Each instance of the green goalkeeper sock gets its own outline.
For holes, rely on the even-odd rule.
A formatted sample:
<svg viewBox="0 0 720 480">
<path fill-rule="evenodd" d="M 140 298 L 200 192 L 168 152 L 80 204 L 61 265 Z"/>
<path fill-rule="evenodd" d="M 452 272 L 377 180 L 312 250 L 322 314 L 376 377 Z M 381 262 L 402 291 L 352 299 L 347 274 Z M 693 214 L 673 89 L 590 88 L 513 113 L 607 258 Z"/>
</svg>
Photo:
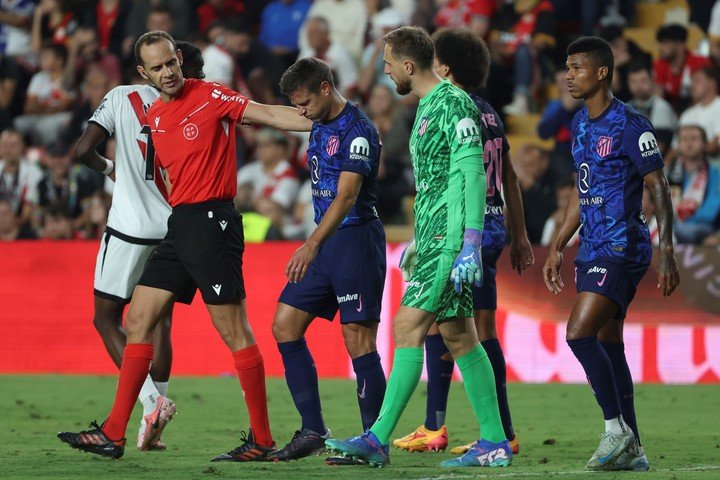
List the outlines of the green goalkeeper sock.
<svg viewBox="0 0 720 480">
<path fill-rule="evenodd" d="M 487 354 L 480 343 L 475 348 L 466 354 L 456 359 L 457 364 L 461 372 L 466 392 L 481 429 L 481 438 L 493 442 L 499 442 L 506 439 L 499 411 L 493 370 Z"/>
<path fill-rule="evenodd" d="M 377 420 L 370 429 L 383 445 L 387 445 L 390 437 L 396 426 L 407 404 L 419 382 L 423 366 L 423 349 L 419 347 L 395 348 L 393 364 L 381 409 Z"/>
</svg>

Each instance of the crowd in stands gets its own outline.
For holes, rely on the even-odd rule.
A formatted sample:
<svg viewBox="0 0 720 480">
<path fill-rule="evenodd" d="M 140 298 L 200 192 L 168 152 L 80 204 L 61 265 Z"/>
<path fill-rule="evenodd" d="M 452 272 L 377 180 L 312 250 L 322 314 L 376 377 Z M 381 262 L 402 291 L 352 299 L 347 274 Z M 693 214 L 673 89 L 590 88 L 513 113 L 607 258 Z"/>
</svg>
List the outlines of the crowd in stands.
<svg viewBox="0 0 720 480">
<path fill-rule="evenodd" d="M 548 244 L 559 224 L 573 185 L 571 120 L 582 104 L 570 96 L 565 85 L 565 46 L 581 35 L 600 35 L 610 43 L 615 57 L 614 94 L 646 115 L 654 124 L 672 188 L 677 242 L 720 245 L 720 1 L 709 0 L 125 0 L 0 0 L 0 240 L 97 238 L 102 234 L 112 196 L 112 181 L 72 161 L 74 144 L 106 93 L 116 85 L 142 82 L 135 69 L 133 43 L 145 31 L 159 29 L 197 45 L 204 54 L 206 80 L 226 85 L 261 103 L 289 104 L 278 89 L 282 72 L 298 58 L 314 56 L 330 64 L 339 91 L 349 100 L 360 104 L 377 126 L 383 143 L 380 171 L 378 211 L 385 224 L 410 225 L 414 183 L 407 144 L 417 102 L 414 96 L 399 97 L 392 82 L 383 72 L 383 34 L 405 24 L 419 25 L 429 29 L 467 27 L 487 40 L 492 57 L 489 83 L 482 93 L 504 119 L 523 196 L 529 236 L 533 243 Z M 238 127 L 238 195 L 234 203 L 254 230 L 249 239 L 303 239 L 315 227 L 305 153 L 306 135 L 291 135 L 268 129 Z M 657 238 L 650 196 L 645 196 L 645 216 Z M 114 141 L 110 139 L 99 153 L 114 159 Z"/>
</svg>

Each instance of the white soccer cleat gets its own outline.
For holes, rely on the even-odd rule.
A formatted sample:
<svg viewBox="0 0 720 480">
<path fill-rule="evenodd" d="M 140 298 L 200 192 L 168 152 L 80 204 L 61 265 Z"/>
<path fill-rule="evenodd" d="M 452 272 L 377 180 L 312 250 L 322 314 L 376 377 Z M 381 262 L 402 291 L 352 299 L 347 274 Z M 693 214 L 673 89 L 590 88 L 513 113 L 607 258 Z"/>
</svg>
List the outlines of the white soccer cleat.
<svg viewBox="0 0 720 480">
<path fill-rule="evenodd" d="M 622 456 L 628 455 L 637 443 L 634 435 L 632 431 L 628 431 L 624 434 L 618 435 L 611 432 L 606 432 L 601 435 L 601 440 L 597 450 L 587 463 L 586 468 L 593 470 L 613 470 L 616 460 Z"/>
<path fill-rule="evenodd" d="M 165 444 L 160 441 L 160 437 L 167 423 L 171 421 L 176 411 L 175 404 L 168 398 L 161 396 L 157 400 L 156 408 L 150 414 L 143 416 L 141 423 L 137 441 L 137 448 L 144 451 L 151 450 L 161 450 L 166 448 Z"/>
</svg>

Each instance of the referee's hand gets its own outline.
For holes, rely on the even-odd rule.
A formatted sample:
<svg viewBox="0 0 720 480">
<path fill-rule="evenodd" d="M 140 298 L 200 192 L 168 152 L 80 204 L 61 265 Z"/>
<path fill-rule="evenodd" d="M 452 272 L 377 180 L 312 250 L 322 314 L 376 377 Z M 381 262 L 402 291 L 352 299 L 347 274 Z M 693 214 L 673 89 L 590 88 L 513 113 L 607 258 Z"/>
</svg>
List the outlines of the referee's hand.
<svg viewBox="0 0 720 480">
<path fill-rule="evenodd" d="M 560 274 L 560 270 L 562 265 L 562 253 L 556 250 L 551 249 L 548 257 L 543 268 L 543 275 L 546 286 L 550 292 L 557 295 L 561 292 L 564 287 L 565 287 Z"/>
</svg>

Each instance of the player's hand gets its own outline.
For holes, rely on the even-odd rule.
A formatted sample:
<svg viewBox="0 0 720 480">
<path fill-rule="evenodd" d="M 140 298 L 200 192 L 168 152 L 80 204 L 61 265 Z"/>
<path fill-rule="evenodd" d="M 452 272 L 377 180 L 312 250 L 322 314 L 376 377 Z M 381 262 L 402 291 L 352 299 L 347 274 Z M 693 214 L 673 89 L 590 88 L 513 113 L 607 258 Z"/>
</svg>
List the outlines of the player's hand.
<svg viewBox="0 0 720 480">
<path fill-rule="evenodd" d="M 665 253 L 661 253 L 659 258 L 658 273 L 658 288 L 662 289 L 663 296 L 669 296 L 680 283 L 679 272 L 674 254 L 670 252 Z"/>
<path fill-rule="evenodd" d="M 559 294 L 565 286 L 562 280 L 560 273 L 563 257 L 561 252 L 554 249 L 551 249 L 548 257 L 543 268 L 543 275 L 546 286 L 551 293 Z"/>
<path fill-rule="evenodd" d="M 317 247 L 314 246 L 306 242 L 294 252 L 286 267 L 285 274 L 290 283 L 296 283 L 301 281 L 305 275 L 311 262 L 313 261 L 317 254 Z"/>
<path fill-rule="evenodd" d="M 533 251 L 527 235 L 524 235 L 523 237 L 517 240 L 513 237 L 510 247 L 510 257 L 512 269 L 521 274 L 523 270 L 534 264 L 535 260 Z"/>
<path fill-rule="evenodd" d="M 479 288 L 482 284 L 482 263 L 481 252 L 482 232 L 469 228 L 465 230 L 462 250 L 456 259 L 451 270 L 451 279 L 454 283 L 455 292 L 459 294 L 462 290 L 463 281 L 467 284 L 472 284 Z"/>
<path fill-rule="evenodd" d="M 413 274 L 417 262 L 416 249 L 416 244 L 414 238 L 406 247 L 402 253 L 400 258 L 399 267 L 402 273 L 404 281 L 409 282 Z"/>
</svg>

